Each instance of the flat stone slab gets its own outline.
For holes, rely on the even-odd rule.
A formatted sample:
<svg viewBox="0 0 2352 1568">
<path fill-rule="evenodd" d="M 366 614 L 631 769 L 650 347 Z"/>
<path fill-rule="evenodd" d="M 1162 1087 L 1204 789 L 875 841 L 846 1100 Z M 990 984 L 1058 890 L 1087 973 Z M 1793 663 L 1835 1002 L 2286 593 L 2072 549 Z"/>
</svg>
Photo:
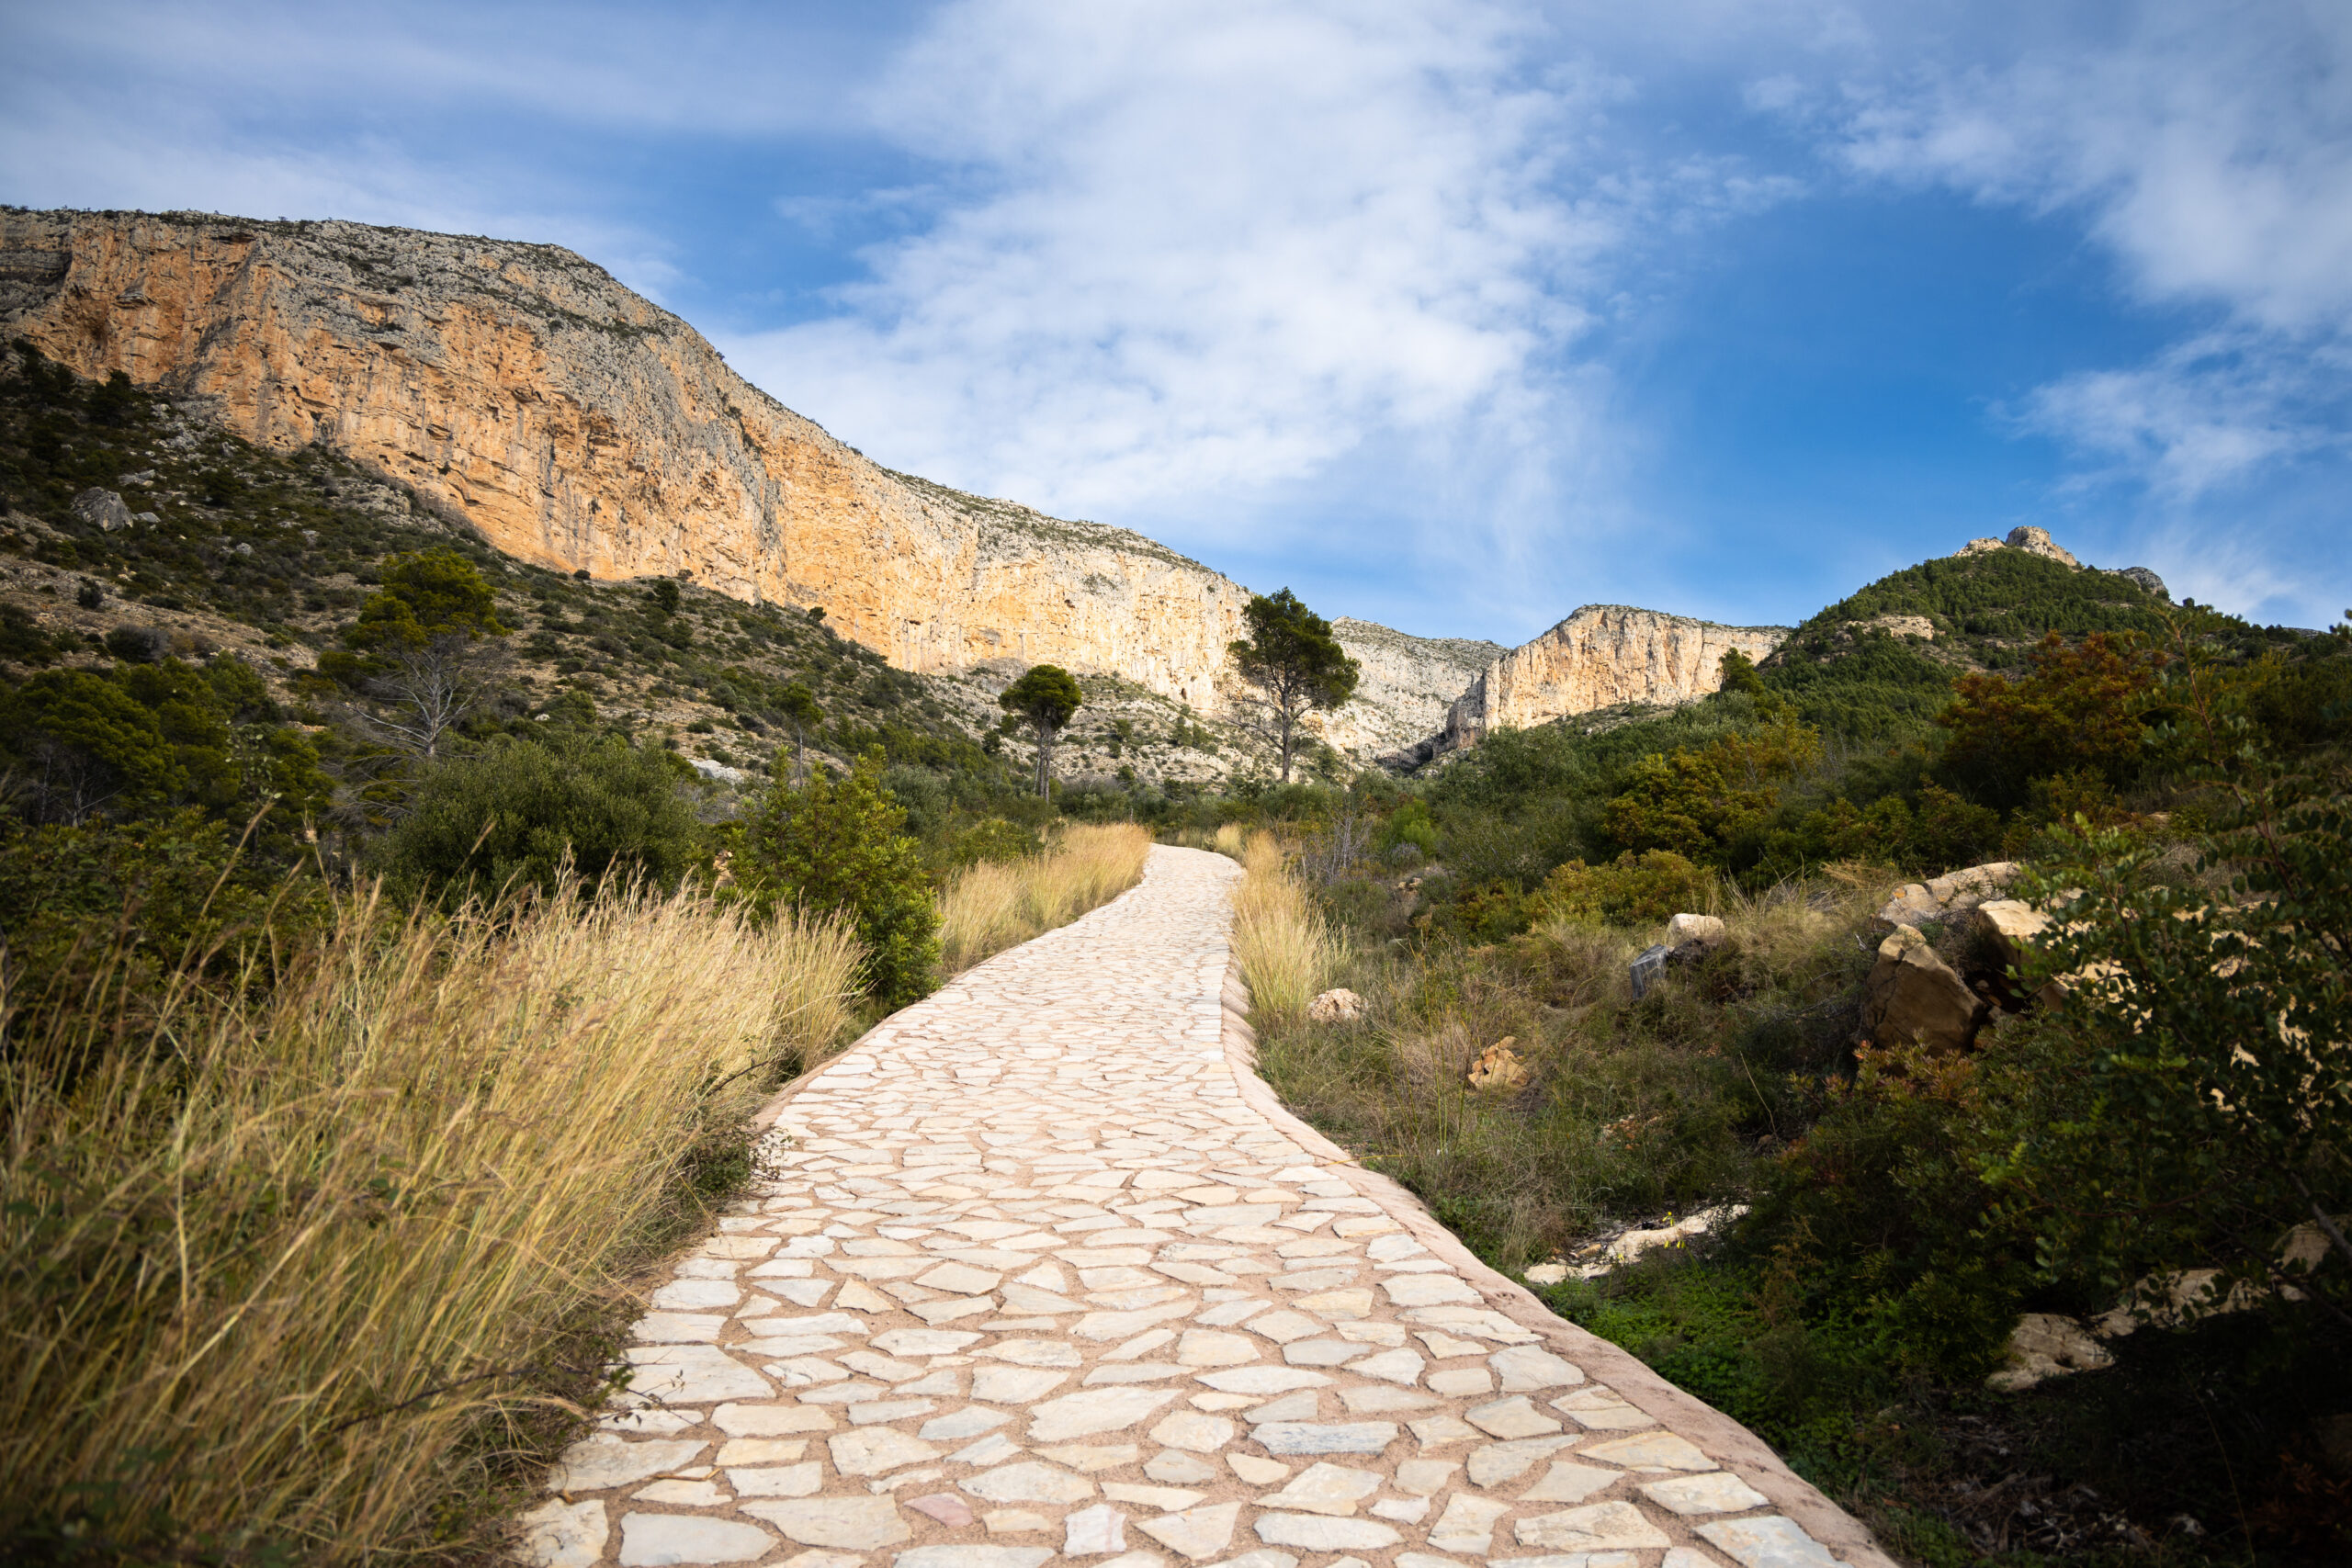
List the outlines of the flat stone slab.
<svg viewBox="0 0 2352 1568">
<path fill-rule="evenodd" d="M 656 1287 L 624 1353 L 629 1387 L 549 1473 L 551 1496 L 518 1519 L 516 1553 L 535 1568 L 747 1562 L 790 1568 L 1471 1568 L 1483 1561 L 1567 1568 L 1886 1568 L 1866 1548 L 1832 1554 L 1790 1516 L 1802 1483 L 1765 1477 L 1720 1447 L 1724 1424 L 1684 1426 L 1650 1383 L 1613 1387 L 1565 1326 L 1555 1332 L 1415 1209 L 1282 1113 L 1245 1067 L 1227 939 L 1234 863 L 1205 852 L 1157 848 L 1140 886 L 1084 918 L 977 967 L 884 1022 L 778 1101 L 749 1191 Z"/>
</svg>

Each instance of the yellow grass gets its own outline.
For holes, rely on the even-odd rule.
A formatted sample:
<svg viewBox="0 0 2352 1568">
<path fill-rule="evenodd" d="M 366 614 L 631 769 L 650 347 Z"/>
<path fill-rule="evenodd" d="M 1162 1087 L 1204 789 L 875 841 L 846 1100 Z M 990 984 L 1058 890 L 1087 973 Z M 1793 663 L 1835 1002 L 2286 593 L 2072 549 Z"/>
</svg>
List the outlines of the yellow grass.
<svg viewBox="0 0 2352 1568">
<path fill-rule="evenodd" d="M 1269 1020 L 1295 1021 L 1347 958 L 1343 942 L 1288 873 L 1285 852 L 1271 833 L 1258 832 L 1238 846 L 1246 874 L 1235 894 L 1234 945 L 1256 1014 Z M 1222 849 L 1226 830 L 1220 829 L 1219 845 Z"/>
<path fill-rule="evenodd" d="M 1118 896 L 1139 881 L 1152 841 L 1148 829 L 1136 824 L 1072 825 L 1043 853 L 1012 862 L 975 863 L 954 875 L 941 897 L 943 963 L 948 974 L 959 973 L 990 956 L 1069 921 Z"/>
<path fill-rule="evenodd" d="M 821 1052 L 840 1030 L 860 950 L 835 921 L 786 922 L 760 932 L 697 896 L 605 890 L 441 921 L 420 915 L 390 931 L 362 898 L 345 903 L 336 928 L 267 995 L 242 1005 L 180 982 L 139 1000 L 147 1010 L 128 1038 L 108 1039 L 124 998 L 103 996 L 1 1066 L 0 1219 L 0 1537 L 94 1506 L 100 1533 L 157 1533 L 246 1549 L 277 1542 L 296 1561 L 340 1561 L 427 1545 L 483 1500 L 560 1431 L 561 1391 L 590 1394 L 598 1359 L 580 1343 L 665 1223 L 675 1228 L 691 1152 L 742 1151 L 741 1129 L 768 1059 Z"/>
</svg>

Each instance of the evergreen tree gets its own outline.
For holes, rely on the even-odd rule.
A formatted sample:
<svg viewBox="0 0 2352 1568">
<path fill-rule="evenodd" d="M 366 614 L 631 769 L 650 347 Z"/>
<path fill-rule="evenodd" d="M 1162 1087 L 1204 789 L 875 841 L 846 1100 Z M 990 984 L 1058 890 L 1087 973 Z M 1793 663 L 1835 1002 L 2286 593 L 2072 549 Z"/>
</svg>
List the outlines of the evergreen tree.
<svg viewBox="0 0 2352 1568">
<path fill-rule="evenodd" d="M 1311 710 L 1335 708 L 1351 699 L 1360 678 L 1359 663 L 1346 654 L 1332 634 L 1329 622 L 1312 613 L 1286 587 L 1272 597 L 1254 595 L 1244 613 L 1251 636 L 1229 644 L 1228 652 L 1239 675 L 1257 690 L 1261 733 L 1278 750 L 1282 782 L 1290 781 L 1298 722 Z"/>
<path fill-rule="evenodd" d="M 1082 704 L 1083 694 L 1077 682 L 1065 671 L 1050 664 L 1032 667 L 1000 696 L 1000 706 L 1030 725 L 1036 749 L 1035 781 L 1037 794 L 1042 799 L 1049 794 L 1052 748 L 1057 738 Z"/>
</svg>

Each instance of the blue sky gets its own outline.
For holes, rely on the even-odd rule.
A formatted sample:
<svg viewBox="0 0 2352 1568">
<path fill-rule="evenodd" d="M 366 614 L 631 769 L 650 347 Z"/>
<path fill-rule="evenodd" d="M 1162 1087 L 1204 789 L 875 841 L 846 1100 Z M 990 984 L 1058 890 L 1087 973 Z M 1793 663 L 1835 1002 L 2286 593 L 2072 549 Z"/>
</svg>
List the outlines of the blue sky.
<svg viewBox="0 0 2352 1568">
<path fill-rule="evenodd" d="M 817 6 L 0 4 L 0 201 L 359 220 L 568 243 L 688 319 L 762 387 L 892 468 L 1153 534 L 1251 584 L 1418 632 L 1522 640 L 1584 602 L 1625 602 L 1740 622 L 1791 622 L 1883 572 L 2030 523 L 2099 565 L 2151 565 L 2184 593 L 2267 621 L 2328 625 L 2352 594 L 2352 7 L 2322 0 L 2064 5 L 1685 0 L 1547 6 L 1503 0 L 998 0 Z"/>
</svg>

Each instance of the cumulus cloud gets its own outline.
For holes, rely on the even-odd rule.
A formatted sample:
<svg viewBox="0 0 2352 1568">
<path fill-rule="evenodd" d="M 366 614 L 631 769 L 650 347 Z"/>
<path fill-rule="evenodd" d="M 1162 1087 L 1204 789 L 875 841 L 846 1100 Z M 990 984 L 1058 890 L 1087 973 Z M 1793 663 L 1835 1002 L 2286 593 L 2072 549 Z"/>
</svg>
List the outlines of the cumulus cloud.
<svg viewBox="0 0 2352 1568">
<path fill-rule="evenodd" d="M 1620 138 L 1602 151 L 1608 117 L 1632 91 L 1626 81 L 1574 62 L 1532 15 L 1513 6 L 1445 0 L 1063 6 L 1044 0 L 975 0 L 946 10 L 869 99 L 872 123 L 938 167 L 950 194 L 928 227 L 868 252 L 869 278 L 834 293 L 830 317 L 729 342 L 730 356 L 768 388 L 900 466 L 1080 514 L 1162 518 L 1194 542 L 1232 544 L 1263 528 L 1285 488 L 1339 474 L 1375 505 L 1398 484 L 1419 485 L 1456 549 L 1469 529 L 1506 554 L 1529 548 L 1532 525 L 1567 533 L 1590 521 L 1608 449 L 1606 389 L 1574 350 L 1608 305 L 1619 267 L 1659 217 L 1748 209 L 1782 193 L 1732 156 L 1647 164 Z"/>
<path fill-rule="evenodd" d="M 1840 152 L 1851 167 L 1876 177 L 1950 184 L 1984 199 L 2052 214 L 2079 213 L 2118 265 L 2122 284 L 2144 305 L 2201 312 L 2210 322 L 2143 365 L 2072 375 L 2035 393 L 2026 423 L 2075 441 L 2108 472 L 2132 472 L 2168 496 L 2190 496 L 2337 440 L 2347 385 L 2345 346 L 2352 341 L 2352 8 L 2293 0 L 2217 6 L 2192 0 L 2154 0 L 2130 7 L 2109 41 L 2082 29 L 2006 58 L 1849 82 Z"/>
</svg>

